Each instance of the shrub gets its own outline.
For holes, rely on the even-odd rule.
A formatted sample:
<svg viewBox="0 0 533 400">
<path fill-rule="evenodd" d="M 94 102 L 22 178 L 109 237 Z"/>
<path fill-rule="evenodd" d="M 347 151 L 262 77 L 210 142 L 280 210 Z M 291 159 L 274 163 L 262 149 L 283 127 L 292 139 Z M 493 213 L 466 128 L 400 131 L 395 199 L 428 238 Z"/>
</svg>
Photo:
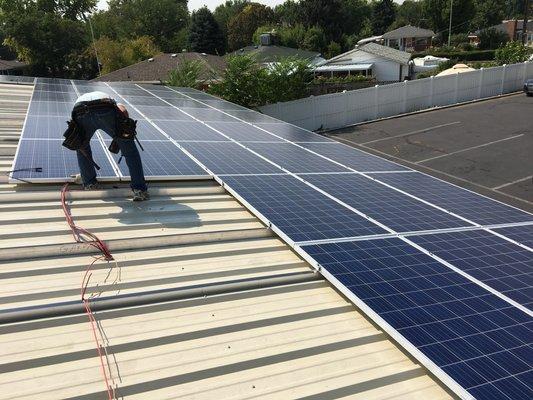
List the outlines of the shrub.
<svg viewBox="0 0 533 400">
<path fill-rule="evenodd" d="M 182 60 L 177 68 L 171 71 L 170 72 L 166 82 L 167 85 L 181 87 L 185 87 L 198 88 L 200 85 L 200 79 L 203 69 L 202 63 L 198 60 Z"/>
</svg>

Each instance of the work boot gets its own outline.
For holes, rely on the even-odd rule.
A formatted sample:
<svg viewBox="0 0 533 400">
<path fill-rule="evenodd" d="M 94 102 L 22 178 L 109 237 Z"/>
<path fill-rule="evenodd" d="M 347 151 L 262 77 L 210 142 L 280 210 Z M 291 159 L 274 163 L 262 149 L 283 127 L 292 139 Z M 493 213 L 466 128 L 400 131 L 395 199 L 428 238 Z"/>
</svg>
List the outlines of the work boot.
<svg viewBox="0 0 533 400">
<path fill-rule="evenodd" d="M 85 185 L 83 187 L 85 191 L 93 191 L 102 190 L 102 189 L 101 185 L 97 182 L 94 183 Z"/>
<path fill-rule="evenodd" d="M 149 195 L 148 191 L 144 191 L 137 189 L 133 189 L 133 201 L 145 201 L 150 199 L 150 195 Z"/>
</svg>

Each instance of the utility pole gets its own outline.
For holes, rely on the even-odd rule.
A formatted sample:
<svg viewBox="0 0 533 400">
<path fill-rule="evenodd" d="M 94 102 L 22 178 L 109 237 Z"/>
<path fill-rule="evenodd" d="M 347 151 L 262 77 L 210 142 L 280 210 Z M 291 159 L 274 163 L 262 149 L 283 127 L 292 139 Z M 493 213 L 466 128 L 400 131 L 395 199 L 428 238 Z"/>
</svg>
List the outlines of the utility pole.
<svg viewBox="0 0 533 400">
<path fill-rule="evenodd" d="M 527 27 L 529 15 L 529 9 L 530 7 L 529 0 L 524 0 L 524 16 L 522 34 L 522 42 L 525 46 L 526 45 L 528 41 L 528 31 Z"/>
<path fill-rule="evenodd" d="M 453 0 L 449 0 L 451 1 L 450 9 L 449 28 L 448 43 L 448 47 L 452 46 L 451 45 L 452 24 L 453 14 Z M 527 1 L 529 0 L 525 0 Z"/>
</svg>

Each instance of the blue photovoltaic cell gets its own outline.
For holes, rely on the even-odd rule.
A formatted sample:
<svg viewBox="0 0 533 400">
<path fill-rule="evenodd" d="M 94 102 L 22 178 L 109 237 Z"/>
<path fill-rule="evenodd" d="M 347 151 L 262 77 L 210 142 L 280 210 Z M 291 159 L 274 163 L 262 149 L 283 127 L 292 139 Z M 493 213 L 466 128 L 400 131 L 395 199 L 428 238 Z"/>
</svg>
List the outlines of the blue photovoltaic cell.
<svg viewBox="0 0 533 400">
<path fill-rule="evenodd" d="M 339 143 L 335 143 L 330 143 L 325 144 L 315 143 L 303 143 L 302 146 L 324 156 L 332 159 L 360 172 L 381 171 L 408 171 L 408 168 L 373 155 L 365 153 L 357 149 Z"/>
<path fill-rule="evenodd" d="M 246 122 L 253 123 L 276 123 L 280 121 L 271 117 L 252 110 L 230 110 L 225 112 Z"/>
<path fill-rule="evenodd" d="M 307 175 L 302 177 L 307 181 L 334 196 L 340 200 L 382 223 L 397 232 L 405 232 L 438 229 L 454 228 L 472 225 L 462 220 L 387 187 L 358 174 L 327 174 L 325 175 Z"/>
<path fill-rule="evenodd" d="M 177 141 L 230 141 L 226 138 L 201 122 L 189 121 L 166 121 L 154 120 L 153 122 L 164 131 L 164 132 Z"/>
<path fill-rule="evenodd" d="M 240 142 L 257 141 L 265 141 L 286 143 L 284 140 L 270 134 L 252 126 L 252 125 L 240 122 L 210 122 L 209 125 L 233 139 Z"/>
<path fill-rule="evenodd" d="M 422 352 L 453 379 L 478 399 L 533 399 L 533 391 L 531 375 L 533 328 L 533 319 L 525 313 L 397 238 L 306 246 L 302 248 L 348 289 Z"/>
<path fill-rule="evenodd" d="M 203 164 L 215 174 L 221 175 L 228 174 L 259 174 L 280 173 L 283 171 L 233 142 L 222 143 L 202 143 L 182 142 L 181 145 Z"/>
<path fill-rule="evenodd" d="M 66 121 L 70 119 L 63 116 L 38 116 L 28 115 L 21 137 L 23 139 L 53 139 L 62 140 L 64 131 L 67 129 L 67 125 Z"/>
<path fill-rule="evenodd" d="M 280 175 L 276 176 L 255 176 L 223 177 L 224 182 L 235 191 L 273 224 L 281 230 L 292 240 L 296 242 L 301 241 L 361 236 L 386 233 L 382 228 L 361 217 L 295 178 L 288 175 Z"/>
<path fill-rule="evenodd" d="M 145 141 L 141 143 L 145 151 L 140 150 L 144 173 L 147 178 L 171 176 L 206 176 L 209 174 L 203 169 L 181 150 L 171 142 L 153 141 Z M 125 160 L 124 157 L 118 165 L 123 176 L 129 176 L 129 171 Z M 114 159 L 118 162 L 120 155 L 113 155 Z M 108 145 L 110 141 L 106 141 Z"/>
<path fill-rule="evenodd" d="M 41 180 L 67 180 L 71 175 L 80 173 L 77 161 L 76 152 L 63 148 L 61 140 L 20 140 L 19 147 L 17 156 L 13 170 L 42 167 L 42 172 L 21 171 L 13 173 L 12 177 L 20 179 Z M 94 161 L 102 168 L 97 172 L 99 177 L 117 177 L 101 145 L 97 142 L 91 144 Z"/>
<path fill-rule="evenodd" d="M 152 96 L 145 92 L 147 95 L 138 95 L 134 96 L 128 95 L 120 95 L 131 104 L 137 107 L 150 106 L 169 107 L 169 105 L 163 101 L 159 99 Z"/>
<path fill-rule="evenodd" d="M 185 98 L 165 98 L 165 102 L 166 101 L 176 107 L 186 109 L 192 109 L 196 108 L 201 109 L 209 109 L 209 107 L 191 99 Z"/>
<path fill-rule="evenodd" d="M 234 110 L 249 110 L 249 109 L 233 103 L 219 99 L 213 100 L 200 100 L 207 105 L 223 111 Z"/>
<path fill-rule="evenodd" d="M 69 103 L 71 108 L 77 98 L 76 92 L 72 91 L 67 93 L 63 92 L 38 91 L 34 92 L 32 97 L 32 101 L 49 102 L 58 102 Z"/>
<path fill-rule="evenodd" d="M 29 107 L 28 115 L 35 116 L 61 116 L 67 119 L 70 119 L 74 103 L 75 102 L 50 102 L 32 101 Z"/>
<path fill-rule="evenodd" d="M 529 225 L 525 226 L 521 226 L 502 228 L 498 229 L 494 229 L 494 231 L 506 236 L 511 239 L 517 242 L 527 246 L 533 249 L 533 225 Z"/>
<path fill-rule="evenodd" d="M 409 237 L 412 241 L 439 257 L 503 294 L 523 305 L 530 308 L 533 303 L 533 253 L 493 234 L 482 230 L 446 233 Z"/>
<path fill-rule="evenodd" d="M 181 108 L 183 111 L 197 119 L 204 122 L 221 121 L 238 122 L 238 120 L 233 117 L 211 108 Z"/>
<path fill-rule="evenodd" d="M 145 140 L 169 140 L 149 122 L 145 120 L 137 120 L 137 137 L 141 142 Z"/>
<path fill-rule="evenodd" d="M 322 136 L 298 127 L 285 123 L 254 123 L 254 125 L 263 129 L 278 136 L 293 142 L 332 142 L 331 139 Z"/>
<path fill-rule="evenodd" d="M 47 83 L 39 82 L 39 81 L 35 84 L 34 89 L 34 91 L 38 91 L 61 92 L 74 92 L 74 89 L 70 82 L 67 81 L 63 83 Z M 37 78 L 40 79 L 42 78 Z"/>
<path fill-rule="evenodd" d="M 332 172 L 349 172 L 349 170 L 343 167 L 290 143 L 246 143 L 246 147 L 258 153 L 291 172 L 297 173 Z"/>
<path fill-rule="evenodd" d="M 132 106 L 139 110 L 145 116 L 150 119 L 168 120 L 181 121 L 194 121 L 194 119 L 190 117 L 176 109 L 170 106 Z M 131 106 L 127 108 L 129 111 L 132 107 Z"/>
<path fill-rule="evenodd" d="M 418 197 L 471 220 L 476 223 L 483 225 L 533 221 L 533 215 L 482 196 L 458 187 L 436 179 L 430 176 L 415 172 L 406 174 L 382 174 L 373 176 L 377 179 Z"/>
</svg>

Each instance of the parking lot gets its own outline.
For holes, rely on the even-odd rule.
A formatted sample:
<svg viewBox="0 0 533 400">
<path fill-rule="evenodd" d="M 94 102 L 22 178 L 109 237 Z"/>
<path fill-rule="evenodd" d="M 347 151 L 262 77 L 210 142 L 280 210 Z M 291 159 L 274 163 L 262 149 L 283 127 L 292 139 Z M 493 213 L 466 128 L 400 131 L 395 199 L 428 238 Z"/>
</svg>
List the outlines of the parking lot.
<svg viewBox="0 0 533 400">
<path fill-rule="evenodd" d="M 533 98 L 520 94 L 500 98 L 364 124 L 327 133 L 333 138 L 339 141 L 401 163 L 459 185 L 533 212 Z"/>
</svg>

